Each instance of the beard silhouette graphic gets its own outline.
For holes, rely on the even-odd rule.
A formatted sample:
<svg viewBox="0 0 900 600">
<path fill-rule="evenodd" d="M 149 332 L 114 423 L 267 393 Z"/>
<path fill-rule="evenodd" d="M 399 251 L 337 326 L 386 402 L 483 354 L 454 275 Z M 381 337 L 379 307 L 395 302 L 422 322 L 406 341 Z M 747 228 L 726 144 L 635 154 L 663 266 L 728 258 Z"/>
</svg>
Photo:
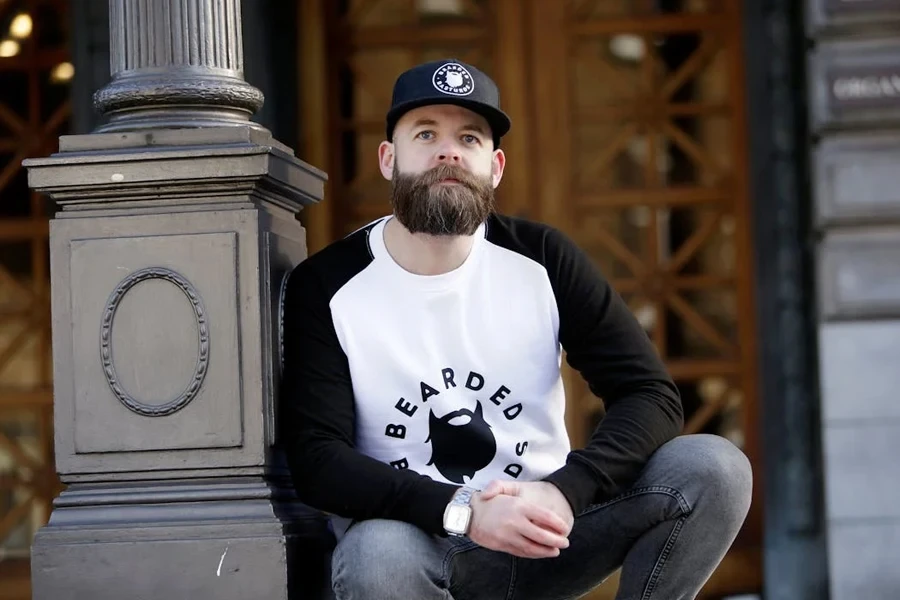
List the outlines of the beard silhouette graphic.
<svg viewBox="0 0 900 600">
<path fill-rule="evenodd" d="M 429 420 L 429 436 L 425 443 L 431 442 L 433 455 L 427 464 L 434 465 L 445 478 L 455 483 L 464 484 L 466 476 L 470 481 L 478 471 L 490 464 L 496 454 L 496 441 L 488 423 L 484 420 L 482 406 L 479 400 L 475 411 L 463 409 L 449 413 L 439 418 L 431 410 Z M 469 422 L 461 425 L 454 425 L 449 422 L 459 416 L 470 416 Z"/>
</svg>

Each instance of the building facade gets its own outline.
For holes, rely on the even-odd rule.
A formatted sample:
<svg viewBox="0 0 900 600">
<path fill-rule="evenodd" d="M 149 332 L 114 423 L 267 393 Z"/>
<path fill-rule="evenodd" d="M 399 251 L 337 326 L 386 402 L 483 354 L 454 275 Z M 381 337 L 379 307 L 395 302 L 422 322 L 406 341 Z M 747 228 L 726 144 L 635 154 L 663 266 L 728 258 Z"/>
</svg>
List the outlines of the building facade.
<svg viewBox="0 0 900 600">
<path fill-rule="evenodd" d="M 811 0 L 807 2 L 716 0 L 243 0 L 244 78 L 265 93 L 266 102 L 254 117 L 302 160 L 329 173 L 324 201 L 300 212 L 310 253 L 388 211 L 387 188 L 374 161 L 395 76 L 418 61 L 451 56 L 474 64 L 496 79 L 514 128 L 503 141 L 509 164 L 498 195 L 499 210 L 553 224 L 575 239 L 614 282 L 668 364 L 685 398 L 686 432 L 710 432 L 728 437 L 749 455 L 757 477 L 754 500 L 746 526 L 705 592 L 707 598 L 753 593 L 769 599 L 888 598 L 900 585 L 889 559 L 900 546 L 897 471 L 890 463 L 894 443 L 891 361 L 895 337 L 897 238 L 890 225 L 897 215 L 890 162 L 900 143 L 890 131 L 900 121 L 896 42 L 900 7 L 890 0 Z M 26 186 L 21 159 L 50 155 L 62 133 L 89 133 L 104 121 L 93 107 L 93 93 L 109 82 L 109 9 L 95 0 L 10 0 L 0 4 L 0 26 L 10 33 L 0 43 L 0 120 L 8 131 L 0 164 L 0 241 L 0 296 L 9 304 L 0 333 L 0 477 L 0 599 L 29 597 L 29 544 L 61 488 L 54 468 L 47 220 L 56 207 Z M 602 415 L 602 405 L 571 372 L 567 372 L 568 422 L 572 444 L 581 445 Z M 612 598 L 615 578 L 594 596 Z M 21 14 L 33 23 L 26 35 Z"/>
</svg>

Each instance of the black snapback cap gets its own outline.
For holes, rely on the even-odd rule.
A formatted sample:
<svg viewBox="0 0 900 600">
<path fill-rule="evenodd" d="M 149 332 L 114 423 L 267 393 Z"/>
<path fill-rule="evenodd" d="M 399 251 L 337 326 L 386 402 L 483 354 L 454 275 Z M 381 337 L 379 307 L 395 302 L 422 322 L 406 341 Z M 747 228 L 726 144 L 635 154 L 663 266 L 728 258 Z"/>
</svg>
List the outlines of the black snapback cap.
<svg viewBox="0 0 900 600">
<path fill-rule="evenodd" d="M 387 140 L 391 139 L 397 122 L 405 113 L 415 108 L 428 105 L 449 104 L 461 106 L 479 114 L 485 118 L 491 127 L 494 146 L 499 147 L 501 137 L 509 131 L 511 124 L 509 117 L 501 110 L 498 87 L 492 79 L 475 67 L 453 59 L 447 59 L 424 63 L 403 72 L 397 79 L 394 85 L 391 106 L 386 118 L 386 128 Z"/>
</svg>

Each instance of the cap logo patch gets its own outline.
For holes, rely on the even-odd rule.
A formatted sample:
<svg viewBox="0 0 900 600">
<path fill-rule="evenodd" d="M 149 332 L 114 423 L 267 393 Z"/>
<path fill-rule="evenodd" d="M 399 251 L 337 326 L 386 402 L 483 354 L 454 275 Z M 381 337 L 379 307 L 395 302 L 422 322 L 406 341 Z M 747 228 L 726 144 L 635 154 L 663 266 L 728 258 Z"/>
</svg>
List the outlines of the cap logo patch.
<svg viewBox="0 0 900 600">
<path fill-rule="evenodd" d="M 447 63 L 439 68 L 434 72 L 432 80 L 435 88 L 440 91 L 446 94 L 458 96 L 465 96 L 471 94 L 474 89 L 474 81 L 470 73 L 462 66 L 456 63 Z"/>
</svg>

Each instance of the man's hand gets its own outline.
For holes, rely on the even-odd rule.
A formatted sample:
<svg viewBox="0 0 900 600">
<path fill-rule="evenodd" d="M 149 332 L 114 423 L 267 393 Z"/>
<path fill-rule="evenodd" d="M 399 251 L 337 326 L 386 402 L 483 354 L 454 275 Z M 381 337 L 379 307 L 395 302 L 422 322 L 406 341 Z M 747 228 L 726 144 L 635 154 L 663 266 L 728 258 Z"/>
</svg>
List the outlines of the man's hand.
<svg viewBox="0 0 900 600">
<path fill-rule="evenodd" d="M 551 510 L 540 506 L 526 499 L 504 494 L 495 494 L 489 499 L 485 499 L 481 492 L 474 494 L 472 502 L 472 521 L 469 532 L 469 538 L 486 548 L 511 554 L 523 558 L 549 558 L 559 556 L 560 550 L 568 547 L 569 543 L 566 537 L 570 526 Z"/>
<path fill-rule="evenodd" d="M 499 481 L 495 480 L 489 484 L 482 494 L 483 500 L 489 500 L 501 495 L 507 495 L 517 497 L 530 502 L 535 505 L 548 509 L 557 515 L 567 525 L 562 534 L 568 536 L 574 523 L 574 516 L 571 506 L 566 498 L 556 486 L 548 482 L 525 482 Z"/>
</svg>

